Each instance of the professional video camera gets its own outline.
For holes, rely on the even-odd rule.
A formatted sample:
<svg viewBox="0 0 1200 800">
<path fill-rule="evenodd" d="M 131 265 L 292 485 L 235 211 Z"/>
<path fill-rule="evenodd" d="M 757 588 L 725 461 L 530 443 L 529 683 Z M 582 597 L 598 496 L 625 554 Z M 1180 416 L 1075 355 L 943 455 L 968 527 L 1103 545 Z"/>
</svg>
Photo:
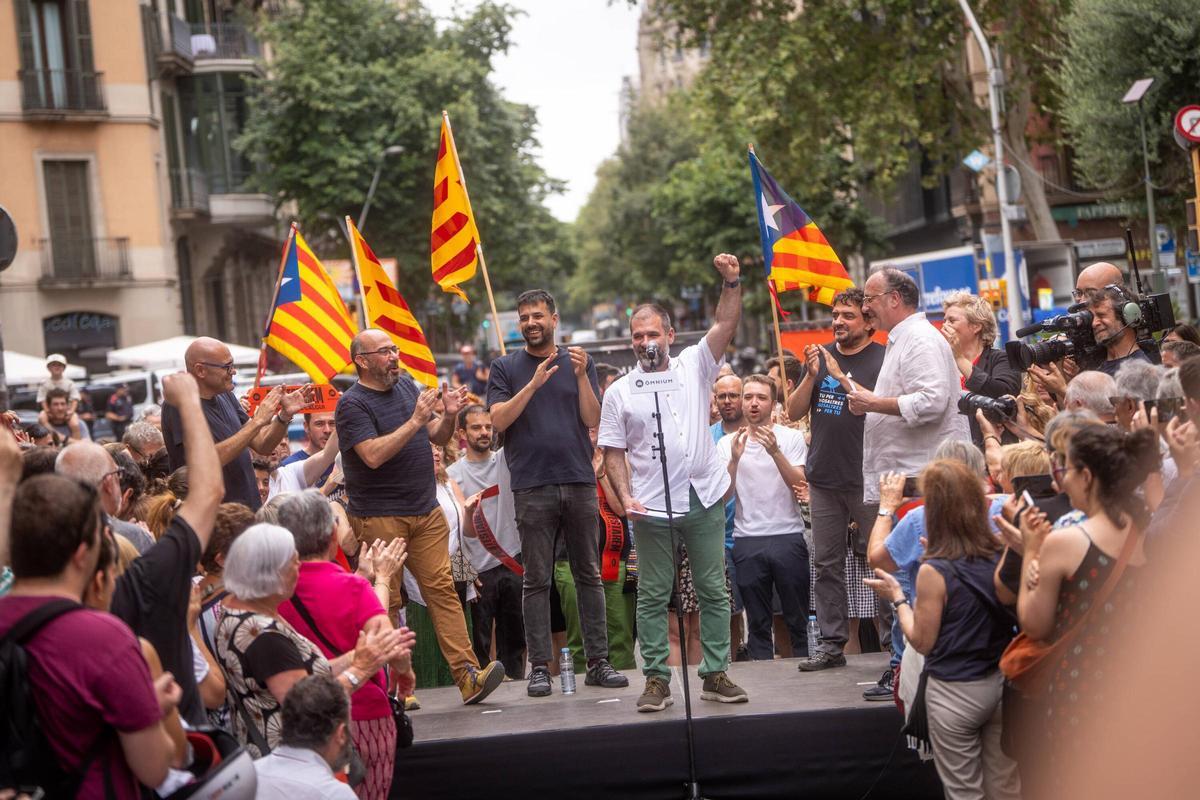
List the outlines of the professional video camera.
<svg viewBox="0 0 1200 800">
<path fill-rule="evenodd" d="M 983 410 L 985 417 L 997 425 L 1007 419 L 1014 419 L 1017 411 L 1016 401 L 1010 397 L 994 398 L 971 392 L 964 392 L 958 400 L 957 407 L 960 413 L 972 417 L 977 409 Z"/>
<path fill-rule="evenodd" d="M 1044 366 L 1067 357 L 1072 357 L 1082 370 L 1094 369 L 1105 360 L 1105 348 L 1097 343 L 1092 330 L 1093 314 L 1087 309 L 1087 303 L 1079 303 L 1069 307 L 1068 312 L 1018 330 L 1017 335 L 1022 337 L 1045 332 L 1061 334 L 1050 339 L 1028 344 L 1018 340 L 1007 342 L 1005 348 L 1011 367 L 1023 371 L 1027 370 L 1034 364 Z"/>
<path fill-rule="evenodd" d="M 1070 306 L 1067 313 L 1017 330 L 1015 335 L 1023 337 L 1038 333 L 1051 332 L 1061 334 L 1050 339 L 1029 344 L 1019 341 L 1006 342 L 1005 349 L 1013 369 L 1028 370 L 1032 364 L 1043 366 L 1066 357 L 1072 357 L 1081 370 L 1096 369 L 1107 359 L 1105 347 L 1096 342 L 1092 329 L 1093 316 L 1086 301 Z M 1125 229 L 1128 255 L 1137 287 L 1137 295 L 1122 286 L 1110 285 L 1103 290 L 1114 302 L 1118 318 L 1135 330 L 1138 347 L 1155 363 L 1161 363 L 1158 345 L 1152 334 L 1174 327 L 1175 321 L 1170 295 L 1166 293 L 1148 294 L 1144 290 L 1134 250 L 1131 230 Z"/>
</svg>

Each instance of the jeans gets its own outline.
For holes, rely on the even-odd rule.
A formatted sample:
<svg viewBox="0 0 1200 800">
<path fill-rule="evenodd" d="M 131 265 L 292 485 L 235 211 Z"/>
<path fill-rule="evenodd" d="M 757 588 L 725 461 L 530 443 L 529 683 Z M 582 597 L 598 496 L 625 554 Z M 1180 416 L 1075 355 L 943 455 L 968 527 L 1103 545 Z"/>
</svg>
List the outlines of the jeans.
<svg viewBox="0 0 1200 800">
<path fill-rule="evenodd" d="M 490 659 L 493 621 L 495 623 L 496 657 L 505 667 L 506 676 L 516 679 L 524 678 L 525 640 L 522 607 L 522 578 L 501 564 L 479 574 L 480 587 L 476 602 L 468 604 L 472 618 L 472 641 L 475 653 L 482 664 Z"/>
<path fill-rule="evenodd" d="M 810 485 L 810 501 L 813 544 L 813 557 L 816 573 L 816 581 L 813 587 L 816 615 L 821 633 L 818 649 L 832 655 L 840 655 L 848 639 L 849 629 L 845 564 L 847 531 L 851 521 L 857 522 L 860 540 L 855 542 L 855 551 L 863 554 L 878 511 L 878 504 L 863 503 L 861 489 L 825 489 Z"/>
<path fill-rule="evenodd" d="M 524 571 L 523 604 L 528 661 L 535 666 L 547 665 L 556 657 L 552 650 L 550 616 L 550 590 L 553 579 L 556 538 L 562 535 L 567 551 L 569 564 L 576 583 L 585 654 L 589 661 L 608 658 L 604 589 L 600 577 L 600 529 L 597 491 L 595 484 L 559 484 L 514 491 L 515 516 L 521 541 Z"/>
<path fill-rule="evenodd" d="M 479 664 L 468 635 L 463 607 L 456 592 L 449 561 L 449 529 L 445 516 L 439 507 L 427 514 L 417 516 L 349 517 L 351 526 L 360 542 L 370 542 L 381 538 L 385 544 L 397 538 L 405 539 L 407 546 L 406 567 L 417 581 L 434 627 L 439 646 L 457 684 L 461 687 L 468 678 L 468 668 L 478 668 Z M 397 570 L 390 583 L 389 619 L 396 620 L 401 600 L 402 571 Z"/>
<path fill-rule="evenodd" d="M 618 670 L 636 669 L 634 652 L 634 620 L 636 597 L 634 593 L 625 593 L 624 588 L 627 573 L 625 561 L 621 561 L 617 580 L 604 583 L 606 611 L 607 638 L 610 663 Z M 555 581 L 566 623 L 567 643 L 573 658 L 576 671 L 581 673 L 587 668 L 582 646 L 583 640 L 575 584 L 567 561 L 558 561 L 555 565 Z"/>
<path fill-rule="evenodd" d="M 808 655 L 807 636 L 807 614 L 809 603 L 808 549 L 802 532 L 767 536 L 748 536 L 735 538 L 733 553 L 738 583 L 747 614 L 748 651 L 752 660 L 770 660 L 774 658 L 773 633 L 772 587 L 779 594 L 781 610 L 791 639 L 793 655 L 797 657 Z"/>
<path fill-rule="evenodd" d="M 693 582 L 700 606 L 700 630 L 702 660 L 699 670 L 701 676 L 726 670 L 730 647 L 729 597 L 725 587 L 724 551 L 724 502 L 718 502 L 706 510 L 692 488 L 688 513 L 674 518 L 676 542 L 682 541 L 687 549 L 693 575 Z M 643 675 L 670 679 L 667 607 L 677 573 L 676 552 L 673 548 L 667 519 L 639 516 L 633 522 L 638 558 L 637 630 L 644 662 Z"/>
</svg>

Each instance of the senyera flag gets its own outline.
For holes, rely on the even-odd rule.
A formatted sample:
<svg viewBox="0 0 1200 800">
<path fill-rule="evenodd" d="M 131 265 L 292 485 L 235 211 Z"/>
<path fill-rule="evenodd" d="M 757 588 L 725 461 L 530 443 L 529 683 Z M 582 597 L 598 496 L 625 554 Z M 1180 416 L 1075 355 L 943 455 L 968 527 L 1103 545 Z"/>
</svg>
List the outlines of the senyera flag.
<svg viewBox="0 0 1200 800">
<path fill-rule="evenodd" d="M 276 296 L 265 327 L 264 342 L 295 363 L 317 384 L 325 384 L 351 363 L 350 346 L 357 329 L 328 273 L 293 224 L 283 255 Z"/>
<path fill-rule="evenodd" d="M 444 113 L 434 179 L 434 204 L 431 225 L 431 263 L 433 279 L 446 292 L 456 294 L 465 301 L 470 301 L 458 285 L 474 277 L 478 261 L 479 236 L 471 209 L 448 118 Z"/>
<path fill-rule="evenodd" d="M 399 361 L 416 380 L 435 389 L 438 384 L 435 360 L 420 325 L 402 296 L 391 282 L 382 265 L 349 217 L 345 217 L 352 244 L 354 261 L 359 277 L 367 325 L 385 331 L 399 349 Z"/>
<path fill-rule="evenodd" d="M 824 235 L 803 209 L 782 190 L 751 149 L 748 158 L 754 186 L 766 275 L 769 287 L 778 304 L 777 293 L 808 288 L 808 299 L 831 306 L 835 295 L 853 285 L 844 266 Z"/>
</svg>

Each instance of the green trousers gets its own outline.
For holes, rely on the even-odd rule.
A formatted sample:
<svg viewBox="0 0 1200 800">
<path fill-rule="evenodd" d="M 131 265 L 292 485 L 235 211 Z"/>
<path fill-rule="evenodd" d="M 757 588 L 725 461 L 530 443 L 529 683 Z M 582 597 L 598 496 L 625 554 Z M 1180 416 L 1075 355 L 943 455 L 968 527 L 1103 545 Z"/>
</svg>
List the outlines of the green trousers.
<svg viewBox="0 0 1200 800">
<path fill-rule="evenodd" d="M 730 646 L 730 606 L 725 580 L 725 512 L 723 501 L 705 509 L 692 488 L 688 514 L 674 518 L 675 538 L 686 546 L 693 575 L 693 582 L 700 607 L 700 632 L 702 656 L 699 672 L 701 676 L 726 670 Z M 671 537 L 666 518 L 636 517 L 633 524 L 638 557 L 639 580 L 636 619 L 645 675 L 670 678 L 667 607 L 674 583 L 676 558 L 671 546 Z"/>
<path fill-rule="evenodd" d="M 635 595 L 623 593 L 626 576 L 626 563 L 621 561 L 618 579 L 614 582 L 604 582 L 603 586 L 605 599 L 609 661 L 618 670 L 636 669 L 633 645 L 633 632 L 635 609 Z M 567 641 L 573 658 L 576 674 L 583 674 L 586 669 L 586 657 L 583 650 L 582 632 L 575 585 L 568 561 L 555 561 L 554 579 L 567 627 Z"/>
</svg>

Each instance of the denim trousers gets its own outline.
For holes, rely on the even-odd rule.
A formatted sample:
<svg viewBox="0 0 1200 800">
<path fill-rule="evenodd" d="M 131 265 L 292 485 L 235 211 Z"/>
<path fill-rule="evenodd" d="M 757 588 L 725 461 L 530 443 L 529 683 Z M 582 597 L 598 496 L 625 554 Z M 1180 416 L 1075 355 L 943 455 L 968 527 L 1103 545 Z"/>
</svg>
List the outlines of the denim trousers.
<svg viewBox="0 0 1200 800">
<path fill-rule="evenodd" d="M 589 661 L 608 657 L 605 599 L 600 573 L 600 536 L 598 498 L 595 484 L 577 484 L 549 485 L 514 491 L 515 517 L 521 541 L 524 572 L 523 591 L 523 606 L 527 655 L 530 665 L 544 666 L 556 658 L 552 648 L 550 616 L 550 589 L 553 582 L 556 540 L 561 536 L 565 545 L 571 572 L 575 580 L 585 655 Z"/>
</svg>

